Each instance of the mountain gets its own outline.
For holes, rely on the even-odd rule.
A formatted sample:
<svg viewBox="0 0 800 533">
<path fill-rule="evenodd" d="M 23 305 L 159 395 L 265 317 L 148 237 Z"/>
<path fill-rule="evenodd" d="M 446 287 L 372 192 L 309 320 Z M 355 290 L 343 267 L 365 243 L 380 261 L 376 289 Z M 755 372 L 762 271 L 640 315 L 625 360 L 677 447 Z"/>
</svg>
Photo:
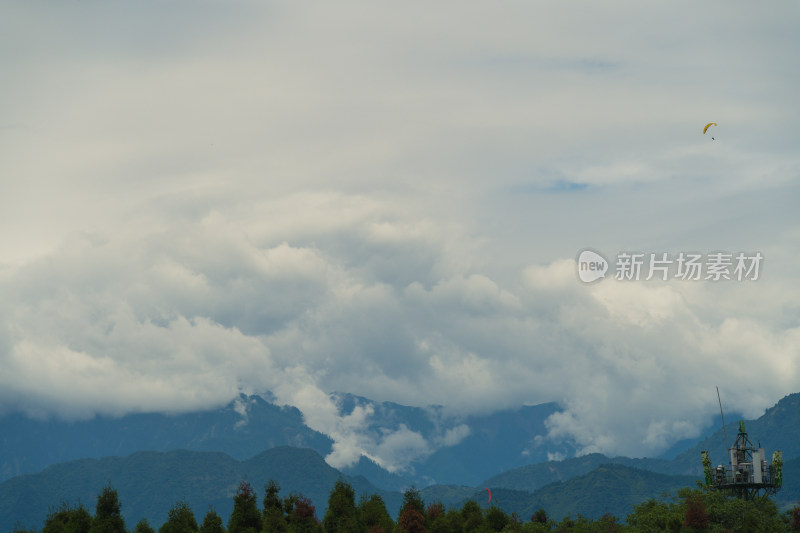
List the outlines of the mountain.
<svg viewBox="0 0 800 533">
<path fill-rule="evenodd" d="M 338 479 L 343 479 L 352 485 L 357 496 L 364 494 L 380 494 L 390 513 L 396 518 L 402 499 L 401 493 L 381 490 L 362 477 L 349 477 L 334 469 L 314 450 L 277 446 L 242 462 L 224 453 L 180 450 L 168 452 L 138 452 L 123 458 L 82 459 L 51 466 L 39 473 L 15 477 L 0 484 L 0 531 L 10 531 L 15 525 L 27 528 L 40 528 L 50 510 L 63 503 L 70 505 L 82 503 L 93 515 L 97 494 L 109 485 L 117 490 L 126 524 L 130 528 L 143 517 L 156 527 L 166 521 L 168 509 L 181 500 L 189 503 L 199 521 L 209 508 L 214 508 L 226 523 L 232 510 L 234 493 L 242 480 L 248 481 L 257 492 L 260 506 L 264 487 L 270 478 L 280 483 L 282 496 L 293 492 L 308 496 L 316 507 L 318 519 L 324 516 L 330 491 Z M 551 517 L 561 517 L 566 515 L 596 517 L 608 512 L 624 518 L 632 505 L 694 483 L 694 478 L 682 476 L 667 476 L 625 466 L 603 464 L 586 474 L 561 482 L 551 483 L 533 492 L 491 486 L 493 504 L 527 519 L 541 506 Z M 449 508 L 460 508 L 470 498 L 486 508 L 489 504 L 485 488 L 456 486 L 432 486 L 421 490 L 425 502 L 441 501 Z"/>
<path fill-rule="evenodd" d="M 482 482 L 481 485 L 493 487 L 503 487 L 511 489 L 532 492 L 548 484 L 569 479 L 587 474 L 604 464 L 617 464 L 661 474 L 674 474 L 674 468 L 671 461 L 660 459 L 639 459 L 623 457 L 610 458 L 602 454 L 596 453 L 558 461 L 551 461 L 528 465 L 500 473 Z"/>
<path fill-rule="evenodd" d="M 226 523 L 233 507 L 233 496 L 241 480 L 247 480 L 258 493 L 260 507 L 264 488 L 270 478 L 280 483 L 282 496 L 297 492 L 309 497 L 316 507 L 317 517 L 321 519 L 326 508 L 330 491 L 338 479 L 343 479 L 352 485 L 357 494 L 381 494 L 390 512 L 396 515 L 402 499 L 400 493 L 383 491 L 361 477 L 350 478 L 328 465 L 320 454 L 313 450 L 281 446 L 273 448 L 244 461 L 239 461 L 224 453 L 180 450 L 167 452 L 138 452 L 123 458 L 115 457 L 76 460 L 52 466 L 38 473 L 15 477 L 0 484 L 0 531 L 11 531 L 15 524 L 28 528 L 41 529 L 49 510 L 64 502 L 70 505 L 81 503 L 93 514 L 97 495 L 108 484 L 117 490 L 127 527 L 131 528 L 142 518 L 147 518 L 151 525 L 158 526 L 166 521 L 168 511 L 177 501 L 185 501 L 190 505 L 199 521 L 210 507 L 215 508 Z"/>
<path fill-rule="evenodd" d="M 73 459 L 124 456 L 139 451 L 166 451 L 180 449 L 200 451 L 220 451 L 242 461 L 268 448 L 285 445 L 312 448 L 324 456 L 331 452 L 331 438 L 306 426 L 301 412 L 293 407 L 276 405 L 260 396 L 242 396 L 224 407 L 200 412 L 178 414 L 142 413 L 117 417 L 99 416 L 88 420 L 66 421 L 56 419 L 35 420 L 18 413 L 0 416 L 0 481 L 22 474 L 36 472 L 48 466 Z M 559 409 L 554 403 L 510 409 L 486 415 L 461 417 L 446 415 L 440 407 L 411 407 L 389 402 L 377 402 L 349 394 L 334 394 L 340 416 L 348 416 L 358 407 L 371 413 L 359 431 L 378 443 L 396 431 L 417 433 L 430 449 L 405 466 L 404 470 L 392 474 L 365 457 L 342 472 L 352 476 L 363 475 L 381 487 L 398 490 L 411 485 L 426 486 L 436 481 L 473 486 L 494 473 L 530 463 L 547 460 L 548 453 L 573 454 L 574 449 L 564 445 L 544 444 L 537 438 L 546 434 L 545 419 Z"/>
<path fill-rule="evenodd" d="M 496 484 L 502 482 L 502 474 L 485 482 L 492 492 L 492 505 L 496 505 L 508 513 L 515 513 L 527 521 L 539 508 L 544 509 L 547 515 L 558 520 L 568 515 L 575 518 L 579 515 L 595 519 L 607 513 L 623 519 L 631 512 L 634 506 L 651 498 L 660 499 L 664 493 L 675 494 L 678 489 L 696 486 L 697 477 L 690 476 L 679 476 L 656 473 L 646 470 L 624 465 L 603 462 L 603 456 L 594 453 L 593 456 L 564 462 L 570 465 L 558 470 L 558 462 L 553 462 L 549 467 L 557 470 L 552 475 L 569 475 L 564 480 L 547 483 L 532 491 Z M 448 508 L 460 508 L 467 500 L 472 499 L 484 507 L 490 506 L 485 488 L 434 485 L 421 490 L 424 501 L 440 501 Z M 532 485 L 541 484 L 539 480 Z M 524 482 L 517 486 L 526 486 Z M 516 469 L 517 474 L 523 469 Z"/>
<path fill-rule="evenodd" d="M 530 492 L 499 487 L 490 487 L 492 498 L 490 503 L 486 487 L 480 488 L 450 485 L 432 485 L 421 490 L 420 493 L 425 503 L 440 502 L 448 509 L 460 509 L 469 499 L 476 502 L 485 509 L 495 505 L 508 513 L 515 512 L 519 513 L 527 508 L 531 503 L 533 496 Z"/>
<path fill-rule="evenodd" d="M 437 482 L 479 491 L 486 487 L 532 493 L 550 483 L 588 474 L 607 462 L 663 474 L 701 476 L 700 450 L 709 449 L 713 463 L 727 462 L 722 431 L 718 430 L 670 459 L 610 457 L 594 454 L 557 462 L 547 460 L 552 454 L 572 456 L 575 450 L 568 445 L 550 442 L 544 438 L 546 418 L 559 410 L 554 403 L 508 409 L 488 415 L 462 417 L 447 415 L 442 407 L 419 408 L 384 402 L 375 402 L 355 395 L 334 394 L 340 416 L 347 416 L 359 408 L 368 414 L 359 430 L 373 442 L 380 443 L 394 432 L 414 433 L 429 448 L 403 469 L 391 473 L 366 457 L 340 472 L 354 479 L 362 476 L 374 486 L 401 493 L 408 486 L 426 487 Z M 159 414 L 132 414 L 117 418 L 99 417 L 90 420 L 70 422 L 56 420 L 36 421 L 15 413 L 0 417 L 0 480 L 38 471 L 50 465 L 80 458 L 123 457 L 142 450 L 166 452 L 172 450 L 219 451 L 241 462 L 267 449 L 282 446 L 311 448 L 324 457 L 331 451 L 332 439 L 305 426 L 302 414 L 294 407 L 278 406 L 258 396 L 242 396 L 223 408 L 201 412 L 175 415 Z M 762 442 L 768 453 L 782 448 L 788 473 L 789 461 L 800 456 L 800 393 L 785 397 L 756 420 L 745 422 L 753 443 Z M 737 430 L 737 422 L 727 425 L 728 443 L 732 442 Z M 786 475 L 786 487 L 793 483 Z"/>
<path fill-rule="evenodd" d="M 315 450 L 277 446 L 242 462 L 222 453 L 186 451 L 158 452 L 139 452 L 124 458 L 83 459 L 52 466 L 39 473 L 19 476 L 0 484 L 0 531 L 8 531 L 15 525 L 40 528 L 49 510 L 64 502 L 73 505 L 80 501 L 93 513 L 97 494 L 108 484 L 118 491 L 126 522 L 130 528 L 143 516 L 156 527 L 165 521 L 168 509 L 178 501 L 187 501 L 199 519 L 212 506 L 226 523 L 232 509 L 232 496 L 241 480 L 247 480 L 258 493 L 260 506 L 265 484 L 271 477 L 281 485 L 281 494 L 300 493 L 311 499 L 320 518 L 324 515 L 330 490 L 338 479 L 343 479 L 352 485 L 357 495 L 378 494 L 382 496 L 390 513 L 396 518 L 402 498 L 401 492 L 381 490 L 362 477 L 349 477 L 330 467 Z M 622 519 L 638 504 L 650 498 L 658 499 L 683 487 L 695 487 L 698 477 L 661 474 L 626 465 L 606 463 L 602 455 L 595 455 L 542 465 L 551 476 L 562 476 L 564 480 L 544 483 L 547 479 L 525 480 L 525 468 L 491 478 L 485 483 L 492 491 L 492 504 L 527 520 L 539 507 L 558 520 L 568 515 L 596 518 L 607 512 Z M 449 509 L 459 509 L 470 499 L 485 508 L 490 505 L 486 488 L 451 485 L 432 485 L 419 491 L 425 503 L 440 501 Z M 780 506 L 792 505 L 800 496 L 800 457 L 785 462 L 785 485 L 775 499 Z M 539 487 L 534 490 L 520 489 L 533 486 Z"/>
<path fill-rule="evenodd" d="M 547 434 L 546 419 L 560 410 L 556 403 L 548 403 L 503 410 L 486 415 L 452 416 L 445 414 L 442 408 L 435 406 L 423 408 L 405 406 L 389 402 L 377 402 L 350 394 L 337 394 L 336 398 L 342 416 L 350 415 L 357 407 L 372 413 L 362 431 L 370 435 L 377 443 L 385 434 L 404 429 L 418 434 L 432 447 L 432 452 L 411 463 L 403 473 L 383 480 L 397 490 L 412 483 L 423 486 L 439 482 L 460 485 L 473 485 L 498 472 L 534 462 L 546 461 L 552 454 L 573 455 L 576 449 L 570 445 L 547 442 L 542 438 Z M 370 463 L 363 461 L 357 465 L 342 470 L 349 474 L 362 474 L 377 484 L 377 479 Z M 448 438 L 448 432 L 460 434 L 458 438 Z"/>
<path fill-rule="evenodd" d="M 566 481 L 551 483 L 534 492 L 530 504 L 518 514 L 527 519 L 539 508 L 544 509 L 549 517 L 560 518 L 569 515 L 575 518 L 578 514 L 594 519 L 608 513 L 622 519 L 632 511 L 634 506 L 651 498 L 660 499 L 664 493 L 674 493 L 679 489 L 685 487 L 694 487 L 697 478 L 690 476 L 676 476 L 656 473 L 618 464 L 604 464 L 586 474 L 572 478 Z"/>
<path fill-rule="evenodd" d="M 776 405 L 767 409 L 763 415 L 754 420 L 746 420 L 745 425 L 750 439 L 757 447 L 760 442 L 770 458 L 773 451 L 782 450 L 784 461 L 800 457 L 800 392 L 784 396 Z M 738 420 L 725 425 L 725 432 L 719 429 L 692 447 L 677 455 L 672 461 L 672 472 L 695 475 L 702 475 L 702 466 L 699 459 L 701 450 L 708 450 L 713 464 L 728 464 L 727 446 L 732 446 L 738 432 Z"/>
<path fill-rule="evenodd" d="M 568 444 L 544 443 L 542 437 L 548 433 L 545 424 L 547 417 L 560 410 L 555 402 L 500 411 L 489 416 L 468 416 L 461 422 L 470 429 L 470 434 L 457 444 L 440 448 L 417 467 L 428 479 L 466 485 L 476 485 L 493 474 L 528 464 L 546 461 L 553 454 L 572 456 L 576 449 Z"/>
<path fill-rule="evenodd" d="M 0 417 L 0 481 L 22 474 L 36 472 L 50 465 L 79 458 L 96 458 L 114 455 L 123 456 L 142 450 L 163 451 L 182 449 L 201 451 L 220 451 L 238 459 L 249 458 L 267 448 L 286 445 L 311 448 L 323 455 L 330 453 L 332 442 L 330 438 L 307 427 L 299 410 L 292 407 L 275 405 L 257 396 L 242 396 L 223 408 L 200 412 L 173 415 L 153 413 L 145 414 L 130 414 L 119 418 L 101 417 L 78 421 L 48 420 L 35 420 L 16 413 Z"/>
</svg>

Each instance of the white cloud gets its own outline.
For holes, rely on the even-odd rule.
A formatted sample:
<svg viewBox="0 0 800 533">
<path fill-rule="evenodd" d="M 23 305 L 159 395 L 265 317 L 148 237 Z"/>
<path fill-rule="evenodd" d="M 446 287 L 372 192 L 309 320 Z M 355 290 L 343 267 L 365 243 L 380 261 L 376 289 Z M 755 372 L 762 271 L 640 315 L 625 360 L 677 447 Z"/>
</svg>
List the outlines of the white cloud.
<svg viewBox="0 0 800 533">
<path fill-rule="evenodd" d="M 467 428 L 445 428 L 433 441 L 397 427 L 375 434 L 368 409 L 340 414 L 332 390 L 415 405 L 442 404 L 458 414 L 555 399 L 568 410 L 550 420 L 550 439 L 571 438 L 585 451 L 640 454 L 657 452 L 705 423 L 716 409 L 709 379 L 742 393 L 730 399 L 731 408 L 754 414 L 800 386 L 796 378 L 800 341 L 796 264 L 800 232 L 795 212 L 800 166 L 793 141 L 798 135 L 795 89 L 800 78 L 791 2 L 778 2 L 769 11 L 747 3 L 699 6 L 688 2 L 646 5 L 627 1 L 579 7 L 541 2 L 476 6 L 448 3 L 424 10 L 362 2 L 309 6 L 144 3 L 132 11 L 121 4 L 52 11 L 34 3 L 12 5 L 0 28 L 10 45 L 0 55 L 6 78 L 0 98 L 0 408 L 70 416 L 150 410 L 188 410 L 226 403 L 243 391 L 273 390 L 278 400 L 301 408 L 309 425 L 336 438 L 331 464 L 350 464 L 361 452 L 394 469 L 466 435 Z M 588 246 L 604 252 L 763 251 L 763 278 L 754 283 L 618 283 L 609 278 L 589 287 L 576 280 L 574 256 Z M 711 120 L 719 123 L 712 142 L 700 130 Z"/>
</svg>

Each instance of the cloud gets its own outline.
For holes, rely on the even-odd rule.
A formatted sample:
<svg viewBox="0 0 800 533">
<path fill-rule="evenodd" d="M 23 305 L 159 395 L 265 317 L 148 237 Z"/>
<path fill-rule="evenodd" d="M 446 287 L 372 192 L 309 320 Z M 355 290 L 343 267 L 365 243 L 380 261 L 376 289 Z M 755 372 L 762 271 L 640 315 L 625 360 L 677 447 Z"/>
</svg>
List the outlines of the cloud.
<svg viewBox="0 0 800 533">
<path fill-rule="evenodd" d="M 549 439 L 573 440 L 584 452 L 652 454 L 705 425 L 716 409 L 708 378 L 737 393 L 729 408 L 754 415 L 799 386 L 796 377 L 800 317 L 795 268 L 800 237 L 795 213 L 800 165 L 792 140 L 797 138 L 795 32 L 786 2 L 767 11 L 740 1 L 726 11 L 682 2 L 660 5 L 617 2 L 582 9 L 533 3 L 475 6 L 445 3 L 420 18 L 414 9 L 361 2 L 317 6 L 208 3 L 168 7 L 153 1 L 133 11 L 120 4 L 56 12 L 33 3 L 15 4 L 0 26 L 14 53 L 0 56 L 8 81 L 0 89 L 0 384 L 0 409 L 71 418 L 136 411 L 185 411 L 226 404 L 243 392 L 272 391 L 279 402 L 298 406 L 310 426 L 335 437 L 331 464 L 349 465 L 363 453 L 396 470 L 467 435 L 468 427 L 444 425 L 431 434 L 390 425 L 380 428 L 368 405 L 343 414 L 333 391 L 419 406 L 441 404 L 448 414 L 482 413 L 515 405 L 557 400 L 565 410 L 549 419 Z M 610 278 L 588 287 L 577 281 L 574 257 L 587 246 L 602 252 L 761 251 L 765 257 L 763 278 L 754 283 L 617 282 Z M 710 142 L 700 130 L 710 120 L 718 122 L 718 141 Z"/>
</svg>

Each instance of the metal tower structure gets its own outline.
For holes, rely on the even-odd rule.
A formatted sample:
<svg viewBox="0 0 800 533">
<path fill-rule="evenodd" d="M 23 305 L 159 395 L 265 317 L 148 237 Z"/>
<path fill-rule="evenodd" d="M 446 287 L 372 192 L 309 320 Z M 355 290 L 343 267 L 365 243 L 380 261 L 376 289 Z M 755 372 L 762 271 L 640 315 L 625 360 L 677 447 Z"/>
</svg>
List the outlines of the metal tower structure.
<svg viewBox="0 0 800 533">
<path fill-rule="evenodd" d="M 775 451 L 772 456 L 772 465 L 766 460 L 764 448 L 760 447 L 756 448 L 749 439 L 745 427 L 744 421 L 740 421 L 738 435 L 732 447 L 728 448 L 729 454 L 729 467 L 719 465 L 713 469 L 707 450 L 701 452 L 706 485 L 742 498 L 749 499 L 775 494 L 782 487 L 782 451 Z"/>
</svg>

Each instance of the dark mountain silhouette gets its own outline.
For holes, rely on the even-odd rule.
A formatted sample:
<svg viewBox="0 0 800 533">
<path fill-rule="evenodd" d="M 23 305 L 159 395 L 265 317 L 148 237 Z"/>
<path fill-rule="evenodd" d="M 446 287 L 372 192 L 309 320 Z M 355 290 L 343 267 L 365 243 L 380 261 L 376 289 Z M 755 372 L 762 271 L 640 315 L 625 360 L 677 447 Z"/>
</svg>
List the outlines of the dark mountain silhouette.
<svg viewBox="0 0 800 533">
<path fill-rule="evenodd" d="M 380 494 L 394 513 L 399 507 L 402 495 L 380 490 L 362 477 L 349 478 L 328 465 L 315 450 L 287 447 L 275 447 L 242 462 L 220 452 L 175 451 L 167 452 L 138 452 L 124 458 L 118 457 L 76 460 L 52 466 L 39 473 L 15 477 L 0 484 L 0 531 L 11 531 L 15 524 L 40 530 L 50 509 L 64 502 L 70 505 L 81 503 L 93 514 L 97 496 L 108 484 L 116 489 L 122 504 L 122 513 L 130 529 L 142 518 L 147 518 L 150 523 L 159 525 L 166 521 L 168 510 L 178 501 L 187 501 L 199 519 L 212 506 L 226 521 L 233 507 L 233 495 L 242 480 L 249 482 L 258 494 L 260 507 L 267 481 L 272 478 L 282 486 L 281 495 L 285 496 L 292 492 L 301 493 L 311 499 L 316 506 L 318 519 L 323 516 L 330 491 L 338 479 L 343 479 L 352 485 L 357 494 Z"/>
<path fill-rule="evenodd" d="M 155 413 L 143 414 L 130 414 L 119 418 L 103 417 L 77 421 L 49 420 L 34 420 L 17 413 L 0 417 L 0 481 L 22 474 L 36 472 L 50 465 L 79 458 L 96 458 L 114 455 L 125 456 L 141 450 L 164 451 L 179 449 L 202 451 L 220 451 L 238 459 L 246 459 L 268 448 L 286 445 L 311 448 L 324 455 L 330 452 L 332 442 L 330 438 L 307 427 L 298 409 L 274 405 L 257 396 L 243 397 L 223 408 L 194 413 L 172 415 Z"/>
</svg>

